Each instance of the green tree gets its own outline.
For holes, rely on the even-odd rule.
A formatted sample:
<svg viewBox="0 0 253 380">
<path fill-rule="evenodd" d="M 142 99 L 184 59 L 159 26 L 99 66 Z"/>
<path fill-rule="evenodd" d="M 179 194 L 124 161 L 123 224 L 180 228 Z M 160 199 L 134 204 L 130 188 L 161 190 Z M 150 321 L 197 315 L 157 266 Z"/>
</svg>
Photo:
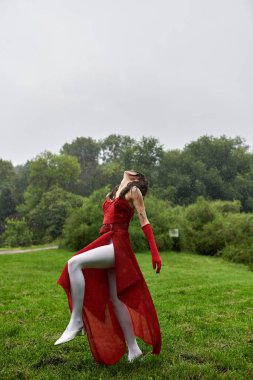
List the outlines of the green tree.
<svg viewBox="0 0 253 380">
<path fill-rule="evenodd" d="M 243 139 L 239 137 L 234 139 L 223 136 L 219 138 L 215 138 L 211 136 L 203 136 L 187 145 L 182 151 L 168 151 L 163 153 L 158 170 L 158 183 L 154 189 L 156 194 L 161 197 L 173 201 L 174 204 L 187 205 L 195 202 L 198 196 L 202 195 L 204 198 L 230 200 L 237 199 L 241 202 L 243 210 L 248 211 L 253 210 L 253 155 L 247 152 L 248 148 Z"/>
<path fill-rule="evenodd" d="M 4 232 L 4 224 L 7 217 L 15 216 L 15 211 L 17 202 L 15 190 L 15 182 L 16 174 L 13 166 L 11 162 L 0 159 L 0 233 Z"/>
<path fill-rule="evenodd" d="M 242 205 L 242 208 L 244 211 L 251 212 L 253 211 L 253 167 L 251 168 L 250 168 L 249 172 L 243 175 L 242 174 L 238 174 L 235 178 L 234 183 L 234 199 L 239 199 Z"/>
<path fill-rule="evenodd" d="M 71 189 L 72 191 L 82 195 L 88 195 L 92 193 L 95 189 L 101 185 L 100 177 L 102 177 L 98 161 L 99 159 L 100 147 L 100 143 L 89 137 L 80 137 L 77 138 L 69 144 L 69 143 L 64 144 L 60 151 L 63 154 L 76 157 L 80 165 L 80 178 L 78 183 L 72 185 Z"/>
<path fill-rule="evenodd" d="M 100 156 L 102 160 L 103 163 L 109 163 L 118 160 L 124 161 L 124 154 L 125 152 L 129 147 L 131 151 L 131 149 L 136 143 L 136 141 L 132 138 L 128 136 L 119 135 L 115 134 L 111 134 L 106 138 L 102 140 L 101 141 L 101 151 Z M 132 167 L 128 167 L 129 170 Z"/>
<path fill-rule="evenodd" d="M 84 137 L 78 137 L 70 143 L 65 143 L 61 149 L 60 153 L 77 157 L 79 164 L 80 162 L 81 168 L 86 167 L 87 163 L 91 164 L 98 163 L 99 154 L 100 150 L 100 143 L 97 142 L 93 139 L 89 137 L 88 138 Z"/>
<path fill-rule="evenodd" d="M 234 181 L 236 176 L 240 174 L 244 176 L 248 171 L 250 167 L 249 157 L 247 153 L 248 147 L 240 137 L 232 138 L 228 138 L 224 135 L 218 138 L 214 138 L 213 136 L 204 136 L 185 146 L 184 153 L 187 157 L 187 161 L 191 162 L 195 160 L 201 161 L 204 165 L 206 170 L 201 175 L 200 180 L 204 183 L 206 191 L 206 195 L 212 199 L 233 199 L 234 193 Z"/>
<path fill-rule="evenodd" d="M 163 147 L 156 138 L 150 137 L 144 137 L 138 142 L 137 142 L 133 148 L 132 155 L 132 165 L 134 169 L 146 175 L 149 180 L 151 186 L 157 183 L 158 177 L 158 170 L 163 153 Z"/>
<path fill-rule="evenodd" d="M 33 160 L 29 162 L 29 184 L 34 186 L 39 187 L 44 191 L 46 191 L 52 187 L 52 186 L 57 185 L 67 190 L 69 185 L 77 180 L 79 176 L 80 172 L 80 167 L 78 163 L 76 158 L 65 155 L 64 154 L 58 155 L 46 151 L 38 156 Z"/>
<path fill-rule="evenodd" d="M 24 193 L 28 185 L 29 181 L 29 174 L 28 163 L 27 163 L 23 165 L 18 165 L 14 167 L 15 173 L 14 188 L 15 186 L 15 195 L 17 202 L 17 204 L 19 204 L 23 203 L 24 199 Z"/>
<path fill-rule="evenodd" d="M 128 136 L 126 136 L 113 134 L 101 141 L 101 147 L 100 158 L 102 162 L 101 166 L 101 172 L 103 176 L 99 187 L 104 186 L 108 184 L 112 187 L 116 186 L 122 180 L 123 171 L 129 169 L 133 168 L 134 154 L 134 149 L 136 142 L 135 140 Z"/>
<path fill-rule="evenodd" d="M 4 184 L 0 186 L 0 232 L 4 231 L 4 226 L 5 220 L 7 217 L 14 216 L 15 215 L 16 205 L 16 201 L 13 187 L 8 184 Z"/>
<path fill-rule="evenodd" d="M 30 211 L 34 210 L 34 209 L 40 201 L 44 193 L 50 191 L 51 187 L 57 186 L 67 191 L 71 188 L 72 184 L 77 183 L 80 172 L 80 166 L 75 157 L 64 155 L 58 155 L 48 152 L 44 152 L 28 163 L 28 186 L 24 194 L 24 203 L 18 206 L 18 211 L 24 216 L 28 215 Z"/>
<path fill-rule="evenodd" d="M 51 241 L 57 238 L 61 235 L 63 225 L 68 214 L 72 209 L 76 208 L 81 207 L 83 200 L 81 196 L 70 193 L 64 190 L 58 186 L 53 186 L 48 192 L 44 192 L 38 204 L 31 210 L 27 216 L 28 224 L 33 233 L 34 241 L 37 243 Z"/>
<path fill-rule="evenodd" d="M 112 188 L 119 184 L 122 179 L 124 169 L 122 167 L 120 162 L 116 160 L 115 161 L 109 162 L 103 165 L 101 165 L 101 170 L 103 177 L 103 179 L 101 183 L 105 186 L 108 185 Z"/>
<path fill-rule="evenodd" d="M 0 184 L 5 183 L 12 183 L 12 181 L 15 175 L 14 169 L 12 163 L 9 161 L 5 161 L 7 160 L 0 159 Z"/>
</svg>

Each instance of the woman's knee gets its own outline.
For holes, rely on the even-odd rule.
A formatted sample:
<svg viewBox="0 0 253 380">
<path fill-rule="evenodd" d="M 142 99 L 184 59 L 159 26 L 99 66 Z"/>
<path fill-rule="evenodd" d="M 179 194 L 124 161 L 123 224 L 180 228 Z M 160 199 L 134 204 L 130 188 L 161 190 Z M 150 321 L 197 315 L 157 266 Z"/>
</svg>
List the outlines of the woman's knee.
<svg viewBox="0 0 253 380">
<path fill-rule="evenodd" d="M 125 306 L 123 302 L 116 296 L 118 295 L 112 294 L 110 296 L 112 304 L 114 308 L 114 309 L 119 310 L 123 310 L 121 309 L 125 307 Z"/>
<path fill-rule="evenodd" d="M 68 260 L 68 270 L 69 272 L 73 272 L 77 270 L 77 268 L 78 270 L 80 266 L 78 262 L 78 261 L 74 255 L 73 257 Z"/>
</svg>

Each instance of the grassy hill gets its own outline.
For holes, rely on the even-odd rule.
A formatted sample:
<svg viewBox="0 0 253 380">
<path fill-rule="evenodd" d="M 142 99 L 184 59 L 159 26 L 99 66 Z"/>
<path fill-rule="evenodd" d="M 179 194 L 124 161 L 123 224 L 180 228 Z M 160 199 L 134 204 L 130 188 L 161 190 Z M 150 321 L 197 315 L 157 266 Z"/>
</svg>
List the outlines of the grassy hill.
<svg viewBox="0 0 253 380">
<path fill-rule="evenodd" d="M 93 360 L 85 337 L 79 337 L 68 343 L 57 347 L 53 345 L 65 328 L 69 319 L 66 295 L 56 282 L 65 263 L 70 254 L 63 250 L 53 250 L 40 252 L 14 255 L 0 255 L 1 274 L 0 279 L 1 296 L 0 301 L 0 379 L 51 379 L 145 379 L 149 380 L 156 379 L 253 379 L 253 272 L 249 271 L 246 266 L 226 262 L 219 258 L 201 256 L 185 253 L 172 253 L 162 254 L 163 266 L 161 274 L 157 275 L 153 272 L 149 253 L 142 253 L 137 256 L 155 303 L 161 326 L 163 343 L 161 356 L 147 355 L 144 360 L 129 364 L 125 357 L 113 367 L 97 366 Z M 139 342 L 145 353 L 150 352 L 150 347 Z"/>
</svg>

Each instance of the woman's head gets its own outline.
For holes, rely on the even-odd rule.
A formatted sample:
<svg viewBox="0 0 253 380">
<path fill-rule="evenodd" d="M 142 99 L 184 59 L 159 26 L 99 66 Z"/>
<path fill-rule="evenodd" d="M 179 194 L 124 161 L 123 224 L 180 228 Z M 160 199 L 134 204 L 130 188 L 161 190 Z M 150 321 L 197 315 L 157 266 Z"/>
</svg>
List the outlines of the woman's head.
<svg viewBox="0 0 253 380">
<path fill-rule="evenodd" d="M 134 170 L 127 170 L 123 172 L 125 173 L 124 174 L 123 178 L 125 179 L 129 179 L 131 181 L 138 179 L 142 177 L 145 177 L 141 173 Z"/>
<path fill-rule="evenodd" d="M 126 170 L 124 173 L 124 179 L 130 180 L 129 181 L 127 185 L 123 190 L 120 195 L 123 196 L 134 186 L 138 187 L 140 190 L 144 198 L 148 190 L 148 182 L 143 174 L 137 171 L 133 170 Z"/>
<path fill-rule="evenodd" d="M 134 170 L 125 170 L 124 173 L 123 180 L 126 180 L 127 184 L 123 189 L 120 194 L 120 196 L 124 196 L 133 186 L 135 186 L 139 188 L 144 198 L 148 190 L 148 182 L 143 174 Z M 110 192 L 109 197 L 111 199 L 115 198 L 119 185 L 118 185 Z"/>
</svg>

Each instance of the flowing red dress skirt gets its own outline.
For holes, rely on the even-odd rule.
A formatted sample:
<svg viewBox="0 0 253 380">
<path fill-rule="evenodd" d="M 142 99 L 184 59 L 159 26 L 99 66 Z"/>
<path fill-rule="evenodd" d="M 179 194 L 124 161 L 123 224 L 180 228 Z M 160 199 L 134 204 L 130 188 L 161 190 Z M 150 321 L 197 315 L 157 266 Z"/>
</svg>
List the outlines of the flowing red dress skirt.
<svg viewBox="0 0 253 380">
<path fill-rule="evenodd" d="M 117 292 L 118 297 L 127 307 L 131 316 L 135 335 L 153 347 L 152 353 L 159 355 L 161 348 L 161 337 L 159 324 L 156 312 L 151 296 L 136 259 L 130 243 L 128 230 L 119 230 L 106 232 L 84 248 L 75 254 L 79 254 L 97 247 L 109 244 L 111 238 L 114 245 L 115 255 L 115 269 Z M 85 294 L 82 313 L 84 325 L 87 332 L 87 336 L 94 359 L 98 363 L 109 365 L 115 364 L 126 353 L 126 345 L 124 336 L 115 314 L 109 295 L 107 269 L 82 269 L 85 280 Z M 72 312 L 72 303 L 70 283 L 67 263 L 58 281 L 58 282 L 64 289 L 67 295 L 70 309 Z"/>
</svg>

